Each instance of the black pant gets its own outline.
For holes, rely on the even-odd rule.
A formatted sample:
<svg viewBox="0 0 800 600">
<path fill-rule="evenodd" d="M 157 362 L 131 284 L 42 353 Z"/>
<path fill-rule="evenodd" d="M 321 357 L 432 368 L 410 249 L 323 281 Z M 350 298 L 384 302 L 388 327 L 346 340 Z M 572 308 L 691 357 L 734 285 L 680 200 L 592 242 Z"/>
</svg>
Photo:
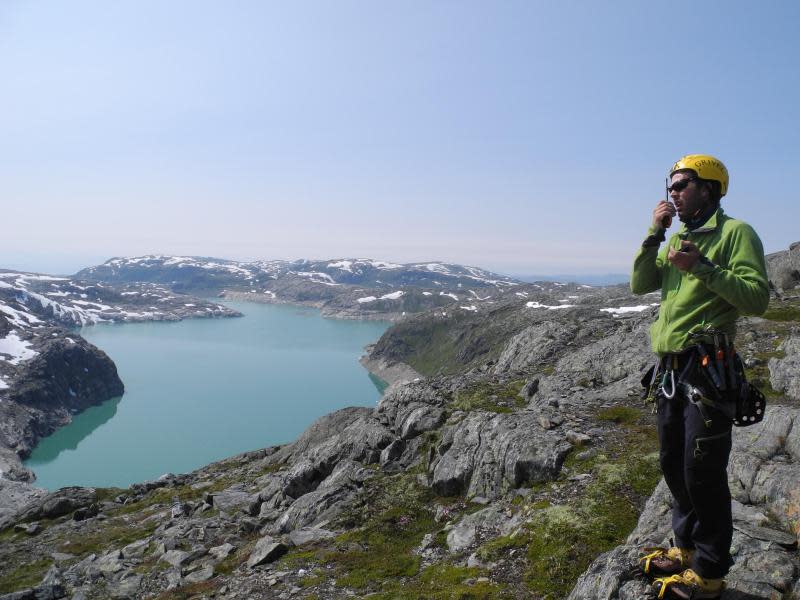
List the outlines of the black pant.
<svg viewBox="0 0 800 600">
<path fill-rule="evenodd" d="M 731 448 L 731 420 L 715 408 L 704 406 L 705 419 L 698 407 L 681 394 L 680 389 L 671 400 L 658 394 L 658 431 L 660 443 L 660 463 L 667 484 L 675 500 L 672 521 L 676 547 L 695 550 L 692 569 L 703 578 L 721 578 L 726 575 L 732 562 L 730 556 L 732 533 L 731 497 L 727 479 L 727 465 Z M 710 427 L 706 425 L 706 419 L 711 419 Z"/>
</svg>

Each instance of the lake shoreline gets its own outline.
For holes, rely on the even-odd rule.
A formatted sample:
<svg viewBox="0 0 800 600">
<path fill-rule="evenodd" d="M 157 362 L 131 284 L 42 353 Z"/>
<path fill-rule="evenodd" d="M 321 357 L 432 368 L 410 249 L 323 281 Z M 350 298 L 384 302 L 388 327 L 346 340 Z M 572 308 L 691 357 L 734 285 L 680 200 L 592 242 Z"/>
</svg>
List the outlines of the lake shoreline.
<svg viewBox="0 0 800 600">
<path fill-rule="evenodd" d="M 223 333 L 224 340 L 218 343 L 228 354 L 237 343 L 238 332 L 255 328 L 255 332 L 247 333 L 247 338 L 242 340 L 243 347 L 235 351 L 240 356 L 237 364 L 241 363 L 235 372 L 236 376 L 226 375 L 230 379 L 236 381 L 236 385 L 245 385 L 249 390 L 241 395 L 250 398 L 247 404 L 229 411 L 241 420 L 244 415 L 244 421 L 260 421 L 258 436 L 246 447 L 259 447 L 283 443 L 290 443 L 303 429 L 317 418 L 346 406 L 372 406 L 380 400 L 381 386 L 370 378 L 363 377 L 362 366 L 355 366 L 365 348 L 369 348 L 382 333 L 383 329 L 379 324 L 358 326 L 355 322 L 356 330 L 345 324 L 331 326 L 329 320 L 324 318 L 317 307 L 304 306 L 298 308 L 315 309 L 309 313 L 303 312 L 296 314 L 286 310 L 275 312 L 252 311 L 251 316 L 255 319 L 248 319 L 245 324 L 236 324 L 239 319 L 226 322 L 223 327 L 211 327 L 218 332 L 230 329 L 237 329 L 228 335 Z M 286 373 L 296 373 L 303 385 L 296 390 L 280 388 L 289 384 L 278 383 L 274 378 L 278 375 L 271 375 L 265 371 L 265 366 L 280 361 L 282 356 L 294 356 L 294 360 L 304 360 L 302 369 L 307 369 L 309 365 L 318 365 L 318 359 L 296 354 L 299 352 L 314 355 L 320 354 L 320 359 L 327 355 L 335 359 L 335 363 L 324 367 L 320 372 L 318 380 L 309 380 L 306 373 L 300 378 L 299 366 L 292 366 Z M 231 441 L 246 435 L 253 435 L 253 427 L 249 424 L 228 426 L 228 431 L 237 431 L 235 436 L 226 436 L 224 422 L 215 424 L 213 430 L 202 429 L 206 438 L 214 439 L 222 435 L 222 445 L 213 444 L 221 453 L 207 457 L 200 451 L 198 461 L 183 468 L 175 468 L 168 464 L 158 472 L 188 472 L 212 461 L 219 460 L 243 451 L 242 446 L 230 449 Z M 301 416 L 292 416 L 292 426 L 277 435 L 269 433 L 272 418 L 266 419 L 254 418 L 254 411 L 265 409 L 260 405 L 271 395 L 280 398 L 280 406 L 301 407 L 301 411 L 311 411 L 308 418 Z M 102 333 L 102 339 L 108 339 L 110 334 L 117 336 L 121 333 L 117 328 L 92 328 L 84 333 L 88 341 L 108 350 L 109 355 L 120 361 L 120 372 L 126 383 L 132 382 L 135 389 L 139 384 L 128 372 L 124 357 L 119 350 L 97 341 L 97 337 L 88 333 Z M 55 489 L 62 484 L 50 485 L 41 471 L 42 467 L 32 463 L 31 459 L 35 457 L 37 450 L 43 450 L 41 445 L 49 436 L 37 441 L 31 456 L 20 458 L 20 467 L 28 466 L 37 477 L 39 485 L 43 485 L 47 489 Z M 163 330 L 167 339 L 175 336 L 178 331 L 193 331 L 197 329 L 208 329 L 208 323 L 186 327 L 191 321 L 172 323 L 172 328 L 166 325 Z M 180 341 L 190 354 L 210 353 L 207 341 L 201 340 L 196 341 L 191 337 Z M 342 377 L 359 380 L 361 389 L 367 388 L 372 390 L 367 397 L 363 397 L 363 392 L 354 394 L 341 387 Z M 173 412 L 190 410 L 178 418 L 177 432 L 182 428 L 199 428 L 191 418 L 194 409 L 169 408 Z M 173 374 L 179 390 L 175 394 L 191 396 L 193 391 L 180 383 L 182 377 L 192 378 L 191 368 L 186 375 L 179 372 Z M 281 324 L 272 332 L 258 321 L 264 314 L 271 314 L 274 318 L 282 320 Z M 161 338 L 162 324 L 155 328 L 140 324 L 139 328 L 128 330 L 132 332 L 142 332 L 145 337 L 154 335 Z M 74 479 L 62 485 L 103 486 L 107 484 L 98 481 Z M 393 382 L 383 377 L 381 371 L 376 372 L 364 366 L 367 373 L 388 385 Z M 204 368 L 202 363 L 194 367 L 200 371 L 210 371 L 217 368 L 216 361 L 207 361 Z M 141 400 L 130 398 L 130 385 L 126 396 L 130 402 L 120 405 L 120 413 L 127 412 L 131 402 Z M 149 479 L 150 475 L 138 476 L 136 470 L 131 470 L 131 482 Z M 267 357 L 258 358 L 255 354 L 265 344 L 271 354 Z M 219 397 L 231 396 L 235 398 L 238 392 L 226 389 L 218 393 Z M 67 450 L 73 450 L 85 441 L 80 436 Z M 157 411 L 151 416 L 155 422 L 163 417 Z M 89 425 L 87 436 L 95 435 L 95 429 Z M 85 411 L 72 415 L 78 421 Z M 119 486 L 124 484 L 110 481 L 107 485 Z M 65 423 L 56 433 L 64 430 L 64 426 L 68 427 L 70 423 Z M 178 447 L 179 453 L 186 454 L 187 450 Z M 217 341 L 211 347 L 216 353 Z M 298 423 L 300 426 L 297 432 L 292 432 Z M 322 410 L 315 408 L 328 403 Z M 321 326 L 319 335 L 313 332 Z M 346 357 L 350 352 L 355 360 Z M 144 377 L 148 377 L 151 372 L 145 371 Z M 281 414 L 284 409 L 279 409 L 276 414 Z M 264 382 L 268 382 L 269 388 L 264 387 Z M 275 346 L 285 342 L 287 346 Z M 290 388 L 298 388 L 296 382 Z M 169 360 L 185 360 L 175 359 L 170 355 Z M 155 379 L 161 376 L 154 372 Z M 294 321 L 294 317 L 299 317 L 300 321 Z M 123 473 L 128 471 L 122 465 Z M 154 348 L 152 352 L 162 352 Z M 191 360 L 196 360 L 198 356 L 193 356 Z M 48 450 L 48 454 L 53 454 L 53 450 Z M 137 374 L 139 380 L 144 376 Z M 354 341 L 358 346 L 353 349 Z M 269 395 L 261 398 L 265 392 Z M 213 407 L 217 410 L 223 410 L 218 407 Z M 388 321 L 382 324 L 388 326 Z M 341 331 L 343 325 L 346 331 Z M 250 302 L 253 306 L 258 303 Z M 290 399 L 293 397 L 301 401 Z M 87 427 L 84 423 L 80 427 Z M 289 321 L 283 323 L 288 317 Z"/>
</svg>

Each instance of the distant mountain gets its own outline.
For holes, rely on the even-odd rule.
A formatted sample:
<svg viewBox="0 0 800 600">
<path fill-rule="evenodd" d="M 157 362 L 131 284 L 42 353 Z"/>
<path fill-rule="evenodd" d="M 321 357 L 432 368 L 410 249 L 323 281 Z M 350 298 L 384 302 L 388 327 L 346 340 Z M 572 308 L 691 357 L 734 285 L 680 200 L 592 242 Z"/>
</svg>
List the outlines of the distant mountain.
<svg viewBox="0 0 800 600">
<path fill-rule="evenodd" d="M 175 290 L 236 288 L 243 289 L 264 287 L 270 280 L 293 279 L 326 285 L 351 285 L 390 288 L 407 285 L 435 289 L 466 287 L 475 288 L 488 287 L 501 288 L 519 284 L 518 280 L 474 267 L 434 262 L 402 264 L 366 259 L 352 259 L 242 262 L 213 258 L 151 255 L 139 257 L 114 258 L 101 265 L 85 269 L 76 274 L 76 278 L 113 283 L 137 281 L 168 284 Z"/>
<path fill-rule="evenodd" d="M 407 314 L 454 304 L 465 304 L 465 310 L 475 310 L 473 302 L 489 302 L 510 290 L 523 285 L 521 281 L 475 267 L 433 262 L 403 264 L 360 258 L 324 260 L 268 261 L 241 262 L 216 258 L 151 255 L 139 257 L 114 258 L 101 265 L 81 270 L 75 278 L 115 285 L 143 282 L 164 286 L 176 293 L 223 296 L 227 298 L 270 303 L 286 303 L 311 305 L 322 309 L 324 315 L 340 318 L 372 318 L 396 320 Z"/>
</svg>

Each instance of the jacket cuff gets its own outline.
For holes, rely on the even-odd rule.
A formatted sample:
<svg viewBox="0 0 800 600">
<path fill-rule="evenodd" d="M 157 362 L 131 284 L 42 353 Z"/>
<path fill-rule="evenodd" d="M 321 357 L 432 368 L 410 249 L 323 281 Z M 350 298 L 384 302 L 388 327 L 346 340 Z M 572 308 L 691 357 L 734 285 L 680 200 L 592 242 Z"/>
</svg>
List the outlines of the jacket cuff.
<svg viewBox="0 0 800 600">
<path fill-rule="evenodd" d="M 690 272 L 699 279 L 706 282 L 717 270 L 718 266 L 706 257 L 701 255 L 701 256 L 691 269 Z"/>
<path fill-rule="evenodd" d="M 666 238 L 666 230 L 662 227 L 658 227 L 652 224 L 648 230 L 648 235 L 642 243 L 642 247 L 646 248 L 653 247 L 658 247 Z"/>
</svg>

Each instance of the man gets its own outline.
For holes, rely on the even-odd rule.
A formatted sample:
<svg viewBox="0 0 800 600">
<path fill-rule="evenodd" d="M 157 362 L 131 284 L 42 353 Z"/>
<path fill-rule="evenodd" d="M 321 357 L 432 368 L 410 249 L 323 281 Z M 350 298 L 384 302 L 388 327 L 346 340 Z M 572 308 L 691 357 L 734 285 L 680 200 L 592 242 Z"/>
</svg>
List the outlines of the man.
<svg viewBox="0 0 800 600">
<path fill-rule="evenodd" d="M 711 155 L 686 155 L 675 163 L 669 174 L 668 191 L 672 204 L 663 199 L 656 205 L 647 237 L 635 258 L 631 282 L 632 293 L 643 294 L 661 289 L 661 302 L 658 319 L 651 327 L 651 347 L 661 360 L 651 382 L 656 384 L 661 468 L 674 500 L 672 520 L 675 547 L 655 550 L 642 559 L 644 573 L 652 577 L 660 597 L 704 599 L 719 598 L 724 588 L 724 578 L 731 564 L 730 549 L 732 534 L 731 498 L 727 480 L 727 465 L 731 447 L 731 388 L 736 385 L 736 373 L 732 371 L 734 360 L 724 352 L 733 348 L 721 340 L 734 338 L 736 320 L 741 315 L 761 315 L 770 301 L 763 246 L 755 231 L 745 223 L 726 216 L 719 204 L 727 192 L 729 179 L 725 165 Z M 675 214 L 684 225 L 659 252 L 659 248 Z"/>
</svg>

